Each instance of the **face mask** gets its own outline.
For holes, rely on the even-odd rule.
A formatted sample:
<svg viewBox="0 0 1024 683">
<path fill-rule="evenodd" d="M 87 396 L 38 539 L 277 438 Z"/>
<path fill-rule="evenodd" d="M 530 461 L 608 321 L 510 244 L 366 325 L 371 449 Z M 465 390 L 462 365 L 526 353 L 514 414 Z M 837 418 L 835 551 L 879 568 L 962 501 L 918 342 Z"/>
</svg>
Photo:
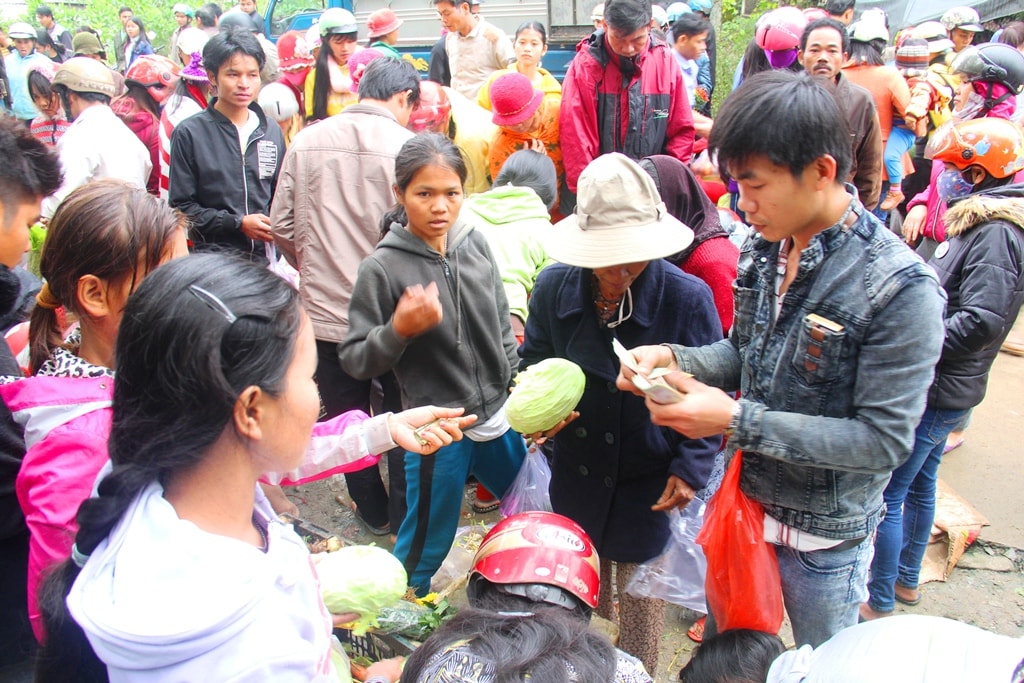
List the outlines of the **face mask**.
<svg viewBox="0 0 1024 683">
<path fill-rule="evenodd" d="M 956 170 L 946 170 L 937 178 L 937 190 L 941 199 L 945 202 L 968 195 L 975 187 L 963 178 L 960 171 Z"/>
<path fill-rule="evenodd" d="M 953 113 L 953 117 L 959 121 L 965 121 L 975 119 L 983 112 L 986 99 L 976 92 L 971 92 L 965 102 Z"/>
</svg>

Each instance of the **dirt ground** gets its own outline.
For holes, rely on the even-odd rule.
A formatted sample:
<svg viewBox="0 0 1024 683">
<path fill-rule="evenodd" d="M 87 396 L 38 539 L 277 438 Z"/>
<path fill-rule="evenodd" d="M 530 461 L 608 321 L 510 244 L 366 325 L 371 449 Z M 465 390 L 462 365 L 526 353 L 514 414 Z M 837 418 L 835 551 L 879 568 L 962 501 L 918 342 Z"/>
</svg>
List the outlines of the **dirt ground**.
<svg viewBox="0 0 1024 683">
<path fill-rule="evenodd" d="M 984 541 L 984 536 L 967 551 L 947 583 L 933 582 L 924 586 L 925 599 L 916 607 L 897 606 L 896 613 L 921 613 L 957 619 L 991 631 L 1018 637 L 1024 636 L 1024 550 Z M 304 519 L 324 528 L 353 543 L 374 543 L 391 549 L 388 537 L 375 537 L 366 532 L 351 512 L 343 477 L 289 489 L 289 496 L 298 506 Z M 698 615 L 683 608 L 669 606 L 662 640 L 660 660 L 655 680 L 660 683 L 678 680 L 678 671 L 687 661 L 696 644 L 687 638 L 686 631 Z M 500 520 L 497 512 L 479 516 L 471 512 L 472 486 L 468 486 L 462 513 L 464 526 L 479 523 L 492 524 Z M 788 626 L 784 624 L 782 636 L 788 642 L 792 642 Z M 456 605 L 465 599 L 463 595 L 455 595 Z"/>
</svg>

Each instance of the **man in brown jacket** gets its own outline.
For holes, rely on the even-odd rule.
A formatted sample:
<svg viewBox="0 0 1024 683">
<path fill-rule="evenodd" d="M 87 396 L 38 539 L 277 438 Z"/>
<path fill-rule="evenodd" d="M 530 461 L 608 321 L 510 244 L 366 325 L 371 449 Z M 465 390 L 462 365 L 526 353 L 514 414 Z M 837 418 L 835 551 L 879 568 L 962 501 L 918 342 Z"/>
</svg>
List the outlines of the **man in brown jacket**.
<svg viewBox="0 0 1024 683">
<path fill-rule="evenodd" d="M 882 136 L 874 100 L 870 92 L 846 79 L 839 70 L 849 57 L 849 36 L 842 24 L 834 19 L 819 19 L 808 24 L 801 37 L 799 57 L 807 73 L 813 76 L 829 80 L 834 86 L 833 93 L 842 112 L 846 115 L 853 153 L 853 163 L 848 180 L 856 187 L 861 201 L 867 209 L 872 210 L 878 205 L 881 191 L 883 156 Z"/>
<path fill-rule="evenodd" d="M 292 142 L 283 161 L 271 213 L 272 230 L 278 249 L 300 273 L 300 294 L 314 329 L 318 353 L 317 379 L 326 419 L 355 408 L 369 413 L 371 382 L 356 380 L 341 370 L 336 349 L 348 331 L 348 309 L 360 262 L 373 251 L 379 238 L 381 216 L 394 204 L 395 158 L 403 145 L 414 134 L 404 128 L 419 97 L 419 76 L 408 62 L 386 58 L 372 60 L 359 83 L 359 102 L 338 114 L 302 130 Z M 389 462 L 392 497 L 391 503 L 376 467 L 346 475 L 349 492 L 356 505 L 356 516 L 376 535 L 388 534 L 389 524 L 395 534 L 404 514 L 404 467 L 399 450 L 397 462 Z"/>
</svg>

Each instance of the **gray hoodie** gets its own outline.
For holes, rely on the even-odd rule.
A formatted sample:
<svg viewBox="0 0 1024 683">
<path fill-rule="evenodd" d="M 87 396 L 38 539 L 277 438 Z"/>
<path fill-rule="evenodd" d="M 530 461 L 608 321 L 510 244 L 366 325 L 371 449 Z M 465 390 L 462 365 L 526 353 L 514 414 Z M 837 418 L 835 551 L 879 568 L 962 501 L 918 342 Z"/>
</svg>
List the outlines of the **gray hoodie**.
<svg viewBox="0 0 1024 683">
<path fill-rule="evenodd" d="M 519 362 L 502 281 L 486 239 L 466 224 L 458 220 L 448 233 L 447 258 L 400 225 L 394 224 L 360 268 L 349 310 L 349 333 L 338 348 L 339 359 L 346 372 L 358 379 L 369 379 L 393 369 L 401 388 L 404 409 L 432 404 L 449 407 L 463 407 L 484 422 L 499 410 L 507 398 L 512 376 Z M 407 287 L 418 284 L 425 286 L 436 281 L 444 314 L 441 324 L 411 339 L 398 336 L 391 322 L 397 302 Z"/>
</svg>

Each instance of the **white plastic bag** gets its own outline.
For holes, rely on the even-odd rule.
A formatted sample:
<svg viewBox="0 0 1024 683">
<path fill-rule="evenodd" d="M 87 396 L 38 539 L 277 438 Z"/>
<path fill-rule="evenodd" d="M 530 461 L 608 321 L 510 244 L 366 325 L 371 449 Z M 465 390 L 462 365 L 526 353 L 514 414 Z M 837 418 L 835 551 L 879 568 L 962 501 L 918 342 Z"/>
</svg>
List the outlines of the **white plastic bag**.
<svg viewBox="0 0 1024 683">
<path fill-rule="evenodd" d="M 705 502 L 695 497 L 683 510 L 674 509 L 669 513 L 671 534 L 665 548 L 661 554 L 643 563 L 635 570 L 626 588 L 626 592 L 636 597 L 656 598 L 703 613 L 707 612 L 704 587 L 707 570 L 707 563 L 703 550 L 695 540 L 703 524 Z"/>
<path fill-rule="evenodd" d="M 508 517 L 522 512 L 533 511 L 552 511 L 549 493 L 551 473 L 546 457 L 535 443 L 529 447 L 519 472 L 509 489 L 502 497 L 500 509 L 503 516 Z"/>
</svg>

